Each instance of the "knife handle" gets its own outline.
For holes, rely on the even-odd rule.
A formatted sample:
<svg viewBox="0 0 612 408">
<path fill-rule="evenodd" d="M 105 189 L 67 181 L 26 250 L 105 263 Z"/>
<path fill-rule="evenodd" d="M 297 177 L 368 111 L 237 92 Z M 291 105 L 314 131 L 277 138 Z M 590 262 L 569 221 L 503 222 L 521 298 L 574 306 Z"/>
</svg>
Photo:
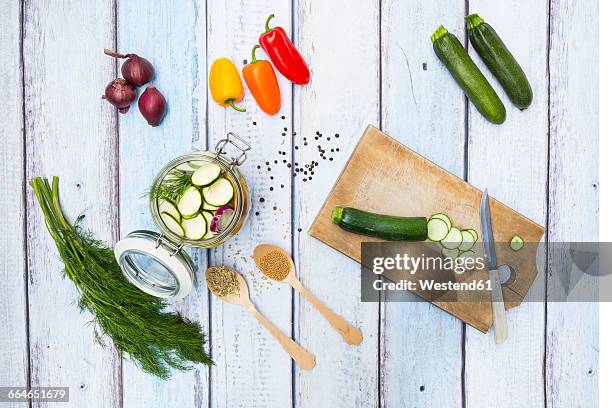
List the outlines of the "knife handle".
<svg viewBox="0 0 612 408">
<path fill-rule="evenodd" d="M 491 284 L 491 296 L 493 319 L 493 324 L 495 340 L 496 344 L 501 344 L 507 339 L 508 333 L 506 313 L 502 290 L 499 273 L 499 270 L 489 270 L 489 277 Z"/>
</svg>

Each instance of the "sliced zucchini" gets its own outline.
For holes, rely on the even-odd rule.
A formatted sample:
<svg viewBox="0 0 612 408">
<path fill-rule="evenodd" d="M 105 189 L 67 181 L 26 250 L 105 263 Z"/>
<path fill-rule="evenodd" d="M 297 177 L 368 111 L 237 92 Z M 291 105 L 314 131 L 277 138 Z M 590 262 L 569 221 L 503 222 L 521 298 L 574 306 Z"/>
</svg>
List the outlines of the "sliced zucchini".
<svg viewBox="0 0 612 408">
<path fill-rule="evenodd" d="M 176 221 L 180 222 L 181 218 L 180 212 L 178 210 L 175 205 L 170 202 L 166 200 L 161 199 L 159 200 L 158 201 L 158 209 L 160 213 L 164 213 L 164 212 L 172 216 Z"/>
<path fill-rule="evenodd" d="M 442 254 L 447 258 L 455 258 L 459 256 L 460 251 L 456 248 L 448 248 L 442 247 Z"/>
<path fill-rule="evenodd" d="M 226 204 L 231 201 L 234 195 L 234 190 L 232 184 L 225 178 L 218 178 L 214 183 L 209 186 L 204 188 L 203 191 L 204 200 L 211 205 L 216 206 L 220 206 Z"/>
<path fill-rule="evenodd" d="M 208 230 L 206 234 L 203 239 L 206 240 L 211 238 L 215 236 L 216 235 L 210 228 L 211 223 L 214 217 L 212 213 L 208 211 L 203 211 L 202 214 L 207 222 Z"/>
<path fill-rule="evenodd" d="M 185 232 L 183 228 L 179 222 L 170 214 L 162 211 L 161 216 L 162 221 L 167 228 L 173 233 L 179 236 L 180 237 L 184 236 Z"/>
<path fill-rule="evenodd" d="M 452 227 L 452 222 L 450 218 L 450 217 L 443 213 L 438 213 L 433 215 L 429 218 L 437 218 L 443 220 L 447 225 L 449 231 Z"/>
<path fill-rule="evenodd" d="M 208 203 L 204 200 L 203 202 L 202 209 L 206 211 L 210 211 L 214 213 L 219 207 L 218 206 L 214 206 Z"/>
<path fill-rule="evenodd" d="M 177 209 L 185 219 L 193 216 L 199 212 L 202 202 L 202 197 L 200 191 L 196 188 L 192 186 L 188 188 L 178 200 Z"/>
<path fill-rule="evenodd" d="M 463 237 L 460 230 L 454 227 L 452 227 L 446 236 L 440 241 L 442 246 L 448 249 L 458 249 L 462 243 Z"/>
<path fill-rule="evenodd" d="M 476 230 L 472 229 L 467 229 L 467 230 L 471 235 L 472 233 L 473 239 L 474 237 L 474 242 L 477 242 L 478 240 L 478 234 Z"/>
<path fill-rule="evenodd" d="M 181 171 L 190 173 L 194 171 L 194 168 L 188 163 L 190 162 L 185 162 L 187 163 L 183 163 L 175 167 L 176 170 L 180 170 Z"/>
<path fill-rule="evenodd" d="M 473 257 L 476 255 L 474 251 L 472 250 L 466 250 L 468 251 L 464 251 L 460 252 L 459 257 L 468 258 Z"/>
<path fill-rule="evenodd" d="M 200 240 L 204 238 L 208 230 L 207 223 L 205 218 L 202 213 L 198 213 L 195 217 L 188 219 L 183 220 L 181 224 L 184 230 L 184 236 L 191 240 Z"/>
<path fill-rule="evenodd" d="M 442 240 L 449 234 L 450 228 L 444 220 L 439 218 L 432 218 L 427 222 L 428 231 L 427 238 L 432 241 L 438 242 Z"/>
<path fill-rule="evenodd" d="M 198 168 L 193 174 L 191 179 L 193 184 L 197 186 L 206 186 L 210 184 L 216 180 L 219 176 L 221 172 L 221 168 L 217 165 L 213 163 L 208 163 Z"/>
<path fill-rule="evenodd" d="M 509 243 L 510 248 L 515 251 L 518 251 L 523 248 L 524 244 L 524 241 L 520 236 L 517 235 L 513 236 Z"/>
<path fill-rule="evenodd" d="M 474 235 L 473 237 L 472 233 L 467 230 L 461 230 L 462 240 L 461 245 L 457 248 L 461 251 L 467 251 L 471 249 L 474 245 L 475 244 L 474 239 Z"/>
<path fill-rule="evenodd" d="M 187 164 L 191 167 L 191 171 L 196 170 L 202 166 L 207 164 L 209 163 L 208 161 L 195 160 L 187 162 Z"/>
</svg>

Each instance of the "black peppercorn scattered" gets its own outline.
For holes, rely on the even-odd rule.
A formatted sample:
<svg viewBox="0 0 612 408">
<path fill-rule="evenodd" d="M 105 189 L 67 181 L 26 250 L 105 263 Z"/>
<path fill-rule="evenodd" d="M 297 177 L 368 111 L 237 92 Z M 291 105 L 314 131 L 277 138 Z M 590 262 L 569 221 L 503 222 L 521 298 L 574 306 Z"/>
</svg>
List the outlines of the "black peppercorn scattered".
<svg viewBox="0 0 612 408">
<path fill-rule="evenodd" d="M 280 119 L 283 119 L 284 121 L 285 117 L 284 115 L 280 117 L 282 118 Z"/>
<path fill-rule="evenodd" d="M 257 125 L 257 124 L 254 120 L 253 125 Z"/>
<path fill-rule="evenodd" d="M 339 138 L 339 134 L 337 132 L 335 135 L 336 138 Z"/>
<path fill-rule="evenodd" d="M 264 197 L 260 197 L 259 201 L 262 202 L 266 201 L 265 200 Z"/>
<path fill-rule="evenodd" d="M 259 212 L 255 212 L 255 215 L 258 216 L 259 216 Z"/>
<path fill-rule="evenodd" d="M 298 232 L 302 232 L 302 228 L 298 228 L 297 230 Z"/>
<path fill-rule="evenodd" d="M 271 192 L 272 190 L 273 192 L 273 187 L 272 186 L 269 188 Z"/>
</svg>

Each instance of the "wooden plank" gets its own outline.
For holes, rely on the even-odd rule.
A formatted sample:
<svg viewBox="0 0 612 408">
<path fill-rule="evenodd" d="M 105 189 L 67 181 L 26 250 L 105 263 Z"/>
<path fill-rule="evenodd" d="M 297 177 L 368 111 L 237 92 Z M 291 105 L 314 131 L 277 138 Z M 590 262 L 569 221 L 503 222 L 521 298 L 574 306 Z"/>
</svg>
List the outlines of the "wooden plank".
<svg viewBox="0 0 612 408">
<path fill-rule="evenodd" d="M 599 217 L 598 128 L 598 86 L 599 82 L 598 59 L 598 2 L 594 0 L 573 2 L 561 0 L 553 0 L 551 4 L 550 66 L 550 162 L 549 241 L 554 242 L 595 242 L 599 240 L 598 221 Z M 585 298 L 598 290 L 598 282 L 586 273 L 573 290 L 567 303 L 549 303 L 547 308 L 546 357 L 545 364 L 547 406 L 566 406 L 599 407 L 598 395 L 599 363 L 599 303 L 571 302 Z M 548 291 L 557 293 L 561 282 L 557 273 L 560 263 L 551 254 L 549 260 Z"/>
<path fill-rule="evenodd" d="M 298 253 L 297 270 L 302 283 L 325 304 L 363 331 L 364 341 L 360 346 L 348 346 L 310 304 L 300 297 L 295 298 L 298 341 L 317 356 L 317 365 L 312 372 L 296 371 L 296 407 L 372 407 L 378 405 L 379 311 L 378 303 L 360 303 L 360 268 L 358 264 L 311 238 L 306 236 L 305 231 L 312 222 L 356 142 L 368 124 L 379 122 L 379 1 L 335 1 L 308 0 L 295 3 L 296 44 L 311 68 L 311 84 L 296 88 L 295 110 L 295 159 L 300 167 L 314 160 L 319 163 L 311 180 L 304 182 L 301 174 L 294 178 L 295 189 L 294 214 L 294 245 Z M 326 161 L 318 154 L 317 145 L 326 150 Z M 324 135 L 317 140 L 313 139 L 317 131 Z M 308 147 L 302 141 L 307 138 Z M 338 147 L 340 152 L 331 152 Z"/>
<path fill-rule="evenodd" d="M 512 105 L 497 82 L 470 46 L 470 54 L 498 92 L 507 110 L 507 121 L 500 126 L 490 124 L 469 104 L 468 180 L 480 189 L 488 188 L 490 194 L 542 225 L 545 221 L 547 150 L 547 73 L 545 64 L 547 53 L 547 3 L 522 0 L 495 3 L 479 0 L 471 0 L 469 12 L 476 12 L 494 27 L 525 71 L 533 89 L 534 99 L 530 107 L 523 113 Z M 492 333 L 484 335 L 468 327 L 466 332 L 465 351 L 465 398 L 467 407 L 495 406 L 504 407 L 539 407 L 544 405 L 544 382 L 541 364 L 544 350 L 544 303 L 537 302 L 524 302 L 520 307 L 508 312 L 509 338 L 503 345 L 495 345 Z M 531 294 L 542 296 L 542 286 L 535 285 Z M 517 31 L 517 22 L 521 23 L 521 29 Z"/>
<path fill-rule="evenodd" d="M 394 0 L 384 0 L 381 5 L 382 80 L 382 129 L 402 143 L 463 179 L 463 154 L 465 138 L 465 107 L 463 95 L 434 52 L 429 37 L 439 24 L 444 24 L 448 30 L 459 35 L 463 34 L 464 28 L 461 20 L 464 10 L 459 7 L 448 7 L 444 2 L 410 3 Z M 393 294 L 383 299 L 381 307 L 381 406 L 388 407 L 415 405 L 421 407 L 460 407 L 462 399 L 462 325 L 460 321 L 425 302 L 413 302 L 413 295 L 397 296 Z"/>
<path fill-rule="evenodd" d="M 100 98 L 105 85 L 114 75 L 114 63 L 101 53 L 102 44 L 112 44 L 114 40 L 114 17 L 112 1 L 100 1 L 86 5 L 79 3 L 45 3 L 26 1 L 24 7 L 24 50 L 27 177 L 59 175 L 62 205 L 68 216 L 73 219 L 81 213 L 85 214 L 85 227 L 91 229 L 101 239 L 112 241 L 117 237 L 118 196 L 115 183 L 117 166 L 114 109 Z M 44 225 L 41 214 L 32 191 L 28 187 L 27 200 L 28 218 L 27 222 L 29 282 L 31 386 L 69 386 L 71 406 L 88 406 L 94 401 L 101 407 L 121 407 L 120 364 L 113 348 L 101 348 L 94 340 L 91 327 L 86 325 L 92 316 L 80 312 L 74 302 L 77 296 L 74 284 L 62 277 L 62 266 L 53 243 Z M 47 406 L 44 402 L 33 406 Z"/>
<path fill-rule="evenodd" d="M 120 178 L 120 228 L 122 237 L 137 229 L 146 229 L 158 231 L 152 220 L 149 209 L 148 199 L 142 197 L 158 171 L 169 161 L 194 149 L 206 148 L 206 80 L 205 5 L 188 1 L 168 3 L 155 3 L 144 1 L 118 1 L 118 49 L 122 52 L 134 52 L 146 58 L 155 66 L 156 75 L 152 83 L 166 98 L 169 112 L 159 127 L 150 127 L 140 113 L 135 102 L 128 114 L 119 116 Z M 163 381 L 143 372 L 130 362 L 126 361 L 123 369 L 124 407 L 200 407 L 208 405 L 208 388 L 209 368 L 204 365 L 197 365 L 194 370 L 186 372 L 174 372 L 171 380 Z M 173 303 L 172 308 L 187 318 L 200 324 L 205 332 L 209 330 L 208 309 L 208 292 L 203 278 L 207 263 L 206 250 L 194 249 L 188 251 L 197 265 L 196 287 L 185 299 Z"/>
<path fill-rule="evenodd" d="M 21 8 L 19 2 L 11 2 L 4 5 L 0 20 L 3 28 L 0 32 L 0 57 L 4 62 L 0 67 L 0 80 L 4 85 L 0 91 L 0 99 L 4 101 L 5 116 L 10 119 L 0 122 L 0 143 L 3 147 L 0 152 L 0 212 L 4 221 L 0 235 L 0 253 L 4 254 L 0 263 L 0 279 L 3 283 L 0 290 L 0 326 L 5 334 L 0 337 L 0 380 L 0 384 L 7 386 L 27 386 L 29 358 L 27 341 L 26 254 L 24 229 L 26 216 L 24 192 L 24 156 L 23 111 L 22 106 L 23 100 L 22 65 L 20 61 L 21 43 Z M 11 407 L 17 407 L 19 403 L 7 403 Z"/>
<path fill-rule="evenodd" d="M 284 151 L 291 156 L 290 133 L 289 129 L 291 114 L 291 85 L 278 73 L 283 107 L 277 115 L 269 116 L 259 110 L 245 85 L 245 100 L 239 104 L 247 108 L 247 113 L 240 113 L 220 106 L 209 98 L 209 118 L 208 125 L 209 143 L 211 147 L 229 131 L 233 131 L 249 141 L 253 148 L 248 153 L 247 160 L 240 168 L 251 188 L 252 207 L 249 220 L 235 238 L 211 252 L 210 265 L 223 264 L 234 267 L 245 276 L 250 286 L 252 298 L 261 312 L 286 334 L 291 335 L 292 310 L 291 305 L 291 288 L 265 280 L 257 270 L 250 256 L 255 245 L 264 242 L 275 243 L 290 251 L 291 225 L 291 187 L 290 171 L 282 161 L 278 151 Z M 212 301 L 211 322 L 213 357 L 216 363 L 211 372 L 211 407 L 261 406 L 266 407 L 287 407 L 292 405 L 292 367 L 291 360 L 271 335 L 247 312 L 236 305 L 224 304 L 214 297 Z M 287 0 L 272 0 L 244 3 L 228 0 L 208 2 L 208 67 L 217 58 L 225 56 L 233 60 L 240 71 L 244 60 L 250 61 L 251 49 L 257 42 L 268 14 L 274 12 L 276 16 L 271 26 L 281 25 L 291 33 L 291 2 Z M 260 49 L 257 54 L 259 58 L 267 58 Z"/>
</svg>

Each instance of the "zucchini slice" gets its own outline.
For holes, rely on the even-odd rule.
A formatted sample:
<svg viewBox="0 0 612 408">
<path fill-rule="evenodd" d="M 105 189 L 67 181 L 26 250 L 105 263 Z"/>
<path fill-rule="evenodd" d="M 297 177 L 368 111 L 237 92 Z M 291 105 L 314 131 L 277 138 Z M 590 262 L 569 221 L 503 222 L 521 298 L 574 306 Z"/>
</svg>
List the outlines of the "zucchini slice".
<svg viewBox="0 0 612 408">
<path fill-rule="evenodd" d="M 461 251 L 468 251 L 473 247 L 475 243 L 474 241 L 474 237 L 470 231 L 466 230 L 461 230 L 462 240 L 461 245 L 457 248 Z"/>
<path fill-rule="evenodd" d="M 183 220 L 181 224 L 185 232 L 184 235 L 187 238 L 191 240 L 200 240 L 204 238 L 208 230 L 207 226 L 207 222 L 204 216 L 200 213 L 195 217 L 188 219 Z"/>
<path fill-rule="evenodd" d="M 194 171 L 194 168 L 189 165 L 189 162 L 185 162 L 187 163 L 183 163 L 175 167 L 176 170 L 181 170 L 179 171 L 190 173 Z"/>
<path fill-rule="evenodd" d="M 518 251 L 523 248 L 524 244 L 524 241 L 520 236 L 516 235 L 511 238 L 511 239 L 509 243 L 510 248 L 514 251 Z"/>
<path fill-rule="evenodd" d="M 436 213 L 430 217 L 431 219 L 436 218 L 443 220 L 447 225 L 449 231 L 452 227 L 452 222 L 450 218 L 450 217 L 443 213 Z"/>
<path fill-rule="evenodd" d="M 234 189 L 231 183 L 224 177 L 219 178 L 209 186 L 203 189 L 204 200 L 208 203 L 213 206 L 221 206 L 226 204 L 231 201 L 234 195 Z"/>
<path fill-rule="evenodd" d="M 204 165 L 209 163 L 210 162 L 199 160 L 193 160 L 186 163 L 191 167 L 191 171 L 197 170 L 199 168 Z"/>
<path fill-rule="evenodd" d="M 220 207 L 211 205 L 204 200 L 203 202 L 202 209 L 205 211 L 209 211 L 214 213 L 214 212 Z"/>
<path fill-rule="evenodd" d="M 215 236 L 216 234 L 211 230 L 210 226 L 214 216 L 211 212 L 207 211 L 203 211 L 202 214 L 206 221 L 207 222 L 208 230 L 206 234 L 203 238 L 205 240 L 209 239 Z"/>
<path fill-rule="evenodd" d="M 463 239 L 463 236 L 460 230 L 454 227 L 453 226 L 446 236 L 440 241 L 442 246 L 448 249 L 458 249 L 462 243 Z"/>
<path fill-rule="evenodd" d="M 164 213 L 164 212 L 172 216 L 176 221 L 180 222 L 181 218 L 180 212 L 178 210 L 175 205 L 168 201 L 161 198 L 158 202 L 158 209 L 160 213 Z"/>
<path fill-rule="evenodd" d="M 442 254 L 447 258 L 455 258 L 459 256 L 460 252 L 457 248 L 453 248 L 453 249 L 442 247 Z"/>
<path fill-rule="evenodd" d="M 179 199 L 177 205 L 178 210 L 184 218 L 189 218 L 195 215 L 199 212 L 202 202 L 202 197 L 200 191 L 196 188 L 192 186 L 187 189 Z"/>
<path fill-rule="evenodd" d="M 170 214 L 162 211 L 161 216 L 162 221 L 167 228 L 173 233 L 179 236 L 179 237 L 183 237 L 185 234 L 185 232 L 183 228 L 179 222 Z"/>
<path fill-rule="evenodd" d="M 437 242 L 441 241 L 448 235 L 451 228 L 447 224 L 445 220 L 438 218 L 432 218 L 427 222 L 428 231 L 427 238 L 432 241 Z"/>
<path fill-rule="evenodd" d="M 476 230 L 472 229 L 468 229 L 465 231 L 468 231 L 471 235 L 472 233 L 473 239 L 474 237 L 474 242 L 477 242 L 478 240 L 478 234 Z"/>
<path fill-rule="evenodd" d="M 197 186 L 206 186 L 210 184 L 216 180 L 219 176 L 221 172 L 221 168 L 217 165 L 213 163 L 208 163 L 198 168 L 192 175 L 191 179 L 193 184 Z"/>
</svg>

